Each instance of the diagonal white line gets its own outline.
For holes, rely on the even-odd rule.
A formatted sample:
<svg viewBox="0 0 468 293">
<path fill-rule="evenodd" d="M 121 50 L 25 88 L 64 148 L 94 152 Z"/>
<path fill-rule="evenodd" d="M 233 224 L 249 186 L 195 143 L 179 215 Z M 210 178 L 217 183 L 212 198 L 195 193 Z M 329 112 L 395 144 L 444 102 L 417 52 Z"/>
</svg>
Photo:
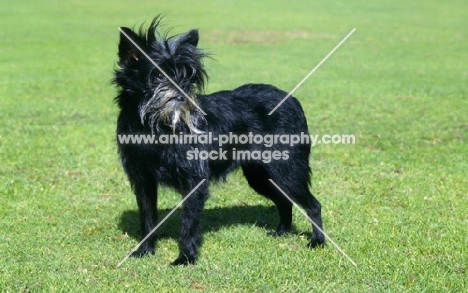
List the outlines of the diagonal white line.
<svg viewBox="0 0 468 293">
<path fill-rule="evenodd" d="M 356 29 L 355 27 L 336 47 L 327 55 L 323 58 L 321 62 L 313 69 L 307 75 L 286 97 L 281 100 L 278 104 L 268 115 L 274 114 L 272 113 L 275 112 L 277 108 L 281 106 L 281 104 L 285 102 L 303 83 L 322 65 L 349 37 L 353 34 Z"/>
<path fill-rule="evenodd" d="M 130 257 L 132 253 L 136 251 L 144 241 L 148 239 L 162 224 L 175 212 L 175 210 L 183 204 L 198 188 L 202 183 L 206 181 L 206 179 L 203 179 L 199 184 L 192 189 L 187 195 L 161 220 L 156 227 L 151 230 L 146 237 L 141 240 L 135 247 L 116 267 L 117 268 L 118 268 Z"/>
<path fill-rule="evenodd" d="M 124 31 L 119 27 L 119 31 L 140 51 L 163 75 L 185 96 L 189 101 L 203 113 L 203 115 L 207 115 L 197 104 L 193 99 L 189 97 L 189 95 L 179 87 L 177 83 L 170 78 L 161 68 L 158 64 L 147 55 Z"/>
<path fill-rule="evenodd" d="M 322 233 L 323 233 L 326 238 L 336 247 L 338 251 L 346 257 L 353 265 L 357 267 L 357 264 L 339 247 L 322 229 L 308 216 L 306 212 L 295 203 L 272 179 L 268 179 L 286 198 L 304 215 L 314 226 L 316 228 Z"/>
</svg>

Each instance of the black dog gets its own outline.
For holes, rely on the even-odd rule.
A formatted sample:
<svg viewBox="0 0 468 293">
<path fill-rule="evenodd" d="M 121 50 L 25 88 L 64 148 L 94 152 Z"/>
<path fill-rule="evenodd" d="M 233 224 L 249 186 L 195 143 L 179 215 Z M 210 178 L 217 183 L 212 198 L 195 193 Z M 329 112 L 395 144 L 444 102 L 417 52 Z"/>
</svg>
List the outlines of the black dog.
<svg viewBox="0 0 468 293">
<path fill-rule="evenodd" d="M 273 180 L 284 192 L 305 209 L 310 218 L 321 228 L 321 205 L 310 192 L 309 141 L 293 144 L 282 140 L 291 134 L 308 135 L 306 119 L 298 101 L 291 96 L 271 115 L 267 115 L 288 94 L 270 85 L 258 84 L 247 84 L 231 91 L 223 91 L 207 95 L 201 94 L 207 75 L 201 59 L 206 56 L 197 46 L 199 38 L 197 29 L 171 38 L 158 32 L 159 20 L 157 16 L 147 30 L 140 28 L 138 34 L 127 28 L 121 28 L 118 68 L 113 81 L 120 90 L 115 100 L 120 109 L 117 125 L 118 138 L 127 135 L 151 135 L 156 139 L 170 136 L 181 139 L 185 135 L 192 138 L 209 134 L 213 138 L 210 142 L 198 141 L 163 143 L 123 143 L 119 139 L 118 144 L 122 164 L 136 196 L 140 215 L 142 237 L 146 236 L 155 226 L 157 219 L 157 190 L 160 185 L 172 187 L 185 196 L 204 179 L 224 180 L 228 174 L 240 166 L 250 186 L 257 192 L 273 201 L 279 213 L 280 222 L 274 234 L 281 235 L 290 230 L 292 218 L 292 204 L 268 179 Z M 179 243 L 180 254 L 172 265 L 195 263 L 201 242 L 201 229 L 200 220 L 205 202 L 208 197 L 209 180 L 205 180 L 183 204 L 181 229 Z M 154 254 L 154 237 L 150 237 L 131 256 L 139 257 L 149 253 Z M 315 247 L 324 245 L 324 235 L 313 226 L 313 233 L 308 247 Z M 229 138 L 229 143 L 217 138 L 223 136 Z M 252 138 L 257 142 L 265 137 L 263 143 L 253 143 Z M 153 63 L 159 66 L 161 72 Z"/>
</svg>

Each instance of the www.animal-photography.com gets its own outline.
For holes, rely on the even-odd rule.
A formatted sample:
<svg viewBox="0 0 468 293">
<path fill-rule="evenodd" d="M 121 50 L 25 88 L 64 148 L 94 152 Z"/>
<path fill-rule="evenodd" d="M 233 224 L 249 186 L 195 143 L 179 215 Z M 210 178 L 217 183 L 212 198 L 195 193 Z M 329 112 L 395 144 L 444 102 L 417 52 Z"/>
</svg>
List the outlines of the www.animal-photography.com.
<svg viewBox="0 0 468 293">
<path fill-rule="evenodd" d="M 467 2 L 452 0 L 440 2 L 298 1 L 202 1 L 191 2 L 173 1 L 65 1 L 24 1 L 2 4 L 1 61 L 0 199 L 1 229 L 0 292 L 149 292 L 465 292 L 468 288 L 467 214 L 468 100 Z"/>
</svg>

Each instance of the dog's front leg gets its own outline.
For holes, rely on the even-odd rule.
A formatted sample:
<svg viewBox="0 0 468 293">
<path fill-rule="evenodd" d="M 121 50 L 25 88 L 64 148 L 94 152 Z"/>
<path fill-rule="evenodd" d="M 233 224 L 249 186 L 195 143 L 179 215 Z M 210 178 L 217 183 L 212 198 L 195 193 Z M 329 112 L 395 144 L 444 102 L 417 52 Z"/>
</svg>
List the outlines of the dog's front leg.
<svg viewBox="0 0 468 293">
<path fill-rule="evenodd" d="M 152 181 L 148 181 L 143 184 L 136 184 L 134 188 L 135 193 L 139 210 L 141 239 L 147 236 L 152 230 L 155 226 L 155 221 L 157 218 L 157 187 L 156 183 Z M 132 253 L 131 257 L 141 257 L 148 254 L 154 254 L 154 245 L 155 235 L 153 234 L 144 242 L 140 246 L 137 250 Z"/>
<path fill-rule="evenodd" d="M 201 225 L 200 223 L 203 211 L 205 201 L 208 196 L 208 192 L 207 183 L 205 182 L 184 202 L 182 213 L 182 226 L 179 239 L 179 255 L 175 261 L 170 264 L 175 265 L 183 265 L 194 264 L 197 258 L 198 249 L 201 243 Z"/>
</svg>

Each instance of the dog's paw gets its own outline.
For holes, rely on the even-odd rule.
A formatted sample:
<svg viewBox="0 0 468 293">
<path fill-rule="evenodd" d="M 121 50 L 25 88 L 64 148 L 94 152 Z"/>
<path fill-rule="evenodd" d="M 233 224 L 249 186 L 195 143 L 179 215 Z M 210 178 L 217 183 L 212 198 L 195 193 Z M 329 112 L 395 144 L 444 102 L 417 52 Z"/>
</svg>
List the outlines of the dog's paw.
<svg viewBox="0 0 468 293">
<path fill-rule="evenodd" d="M 184 265 L 185 266 L 190 265 L 194 265 L 196 261 L 196 258 L 194 257 L 188 257 L 185 255 L 179 255 L 179 256 L 176 260 L 171 263 L 172 266 Z"/>
<path fill-rule="evenodd" d="M 139 248 L 139 249 L 133 252 L 130 256 L 130 257 L 139 258 L 149 255 L 154 255 L 155 253 L 154 248 L 142 248 L 144 249 Z"/>
<path fill-rule="evenodd" d="M 319 238 L 312 237 L 311 241 L 309 242 L 307 246 L 311 249 L 318 248 L 323 248 L 325 245 L 325 241 L 323 237 Z"/>
</svg>

